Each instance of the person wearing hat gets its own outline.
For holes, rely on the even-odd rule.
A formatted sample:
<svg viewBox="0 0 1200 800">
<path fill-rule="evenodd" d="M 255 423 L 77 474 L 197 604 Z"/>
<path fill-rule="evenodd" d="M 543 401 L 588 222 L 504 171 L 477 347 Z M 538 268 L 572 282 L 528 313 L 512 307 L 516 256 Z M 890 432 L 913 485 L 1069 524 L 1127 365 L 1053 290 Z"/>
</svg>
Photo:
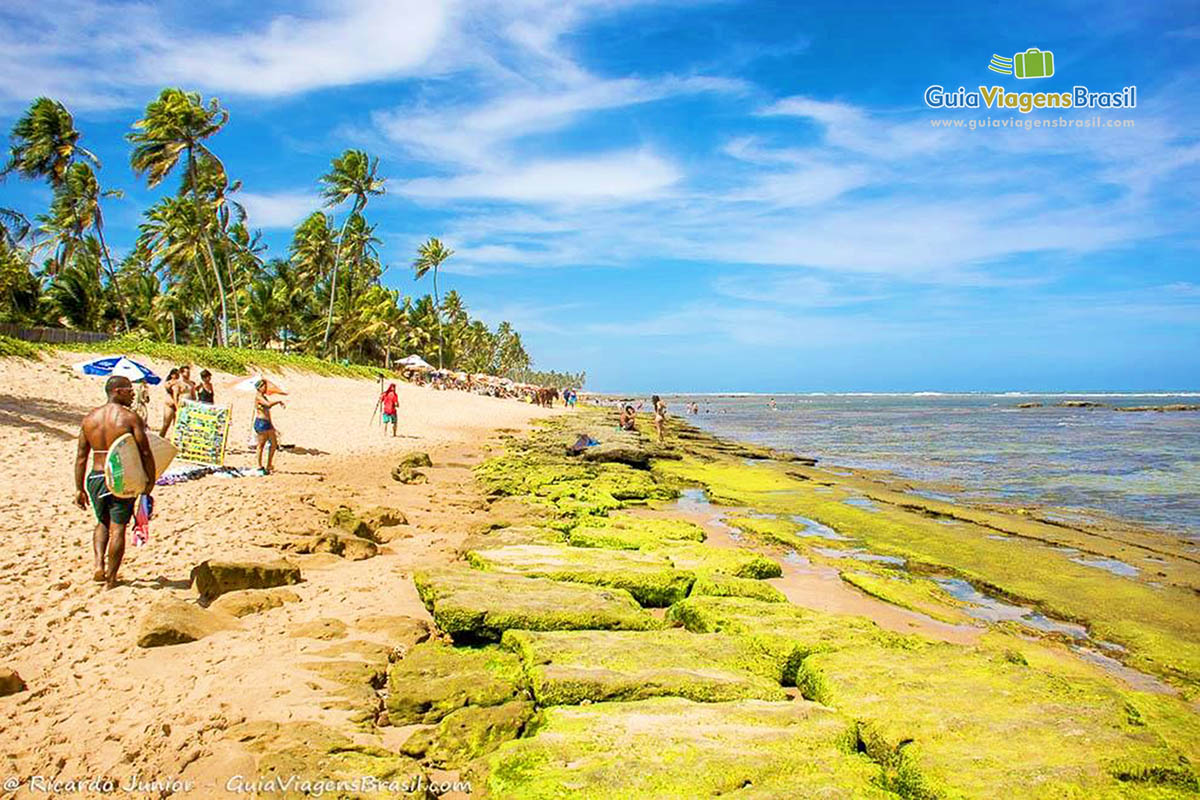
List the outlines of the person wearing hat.
<svg viewBox="0 0 1200 800">
<path fill-rule="evenodd" d="M 271 418 L 271 408 L 277 405 L 284 406 L 284 401 L 270 401 L 266 396 L 267 383 L 265 379 L 260 378 L 255 384 L 256 393 L 255 402 L 255 415 L 253 425 L 257 441 L 257 461 L 259 469 L 268 474 L 273 471 L 273 460 L 278 447 L 277 433 Z M 263 466 L 263 453 L 264 447 L 269 441 L 270 447 L 266 467 Z"/>
</svg>

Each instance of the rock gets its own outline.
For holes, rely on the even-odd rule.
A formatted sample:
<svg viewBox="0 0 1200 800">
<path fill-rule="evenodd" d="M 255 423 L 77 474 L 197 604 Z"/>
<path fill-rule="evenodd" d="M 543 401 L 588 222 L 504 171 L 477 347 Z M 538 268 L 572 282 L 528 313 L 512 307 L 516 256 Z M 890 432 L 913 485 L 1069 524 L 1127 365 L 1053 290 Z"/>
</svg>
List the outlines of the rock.
<svg viewBox="0 0 1200 800">
<path fill-rule="evenodd" d="M 1063 400 L 1056 404 L 1058 407 L 1075 408 L 1101 408 L 1106 406 L 1106 404 L 1094 401 L 1074 400 Z"/>
<path fill-rule="evenodd" d="M 228 731 L 227 738 L 242 745 L 258 762 L 250 773 L 255 778 L 246 785 L 273 781 L 285 786 L 290 782 L 311 781 L 314 788 L 322 787 L 324 782 L 362 783 L 367 778 L 383 782 L 380 791 L 367 794 L 338 792 L 338 797 L 425 797 L 425 792 L 418 793 L 418 787 L 429 787 L 429 780 L 418 762 L 381 748 L 355 742 L 326 726 L 311 722 L 252 722 L 235 726 Z M 290 792 L 279 797 L 301 796 L 299 792 Z"/>
<path fill-rule="evenodd" d="M 236 618 L 224 613 L 203 608 L 170 595 L 158 598 L 144 614 L 139 626 L 136 643 L 139 647 L 148 648 L 196 641 L 219 631 L 240 628 Z"/>
<path fill-rule="evenodd" d="M 588 448 L 582 452 L 582 460 L 589 462 L 612 463 L 622 463 L 638 469 L 649 469 L 651 455 L 649 451 L 640 445 L 615 442 L 607 442 Z"/>
<path fill-rule="evenodd" d="M 1180 740 L 1158 734 L 1151 721 L 1141 717 L 1130 696 L 1106 682 L 1069 673 L 1070 677 L 1015 662 L 1011 655 L 940 643 L 901 648 L 878 645 L 827 651 L 805 658 L 798 679 L 807 696 L 839 709 L 857 721 L 858 750 L 906 775 L 907 797 L 1117 797 L 1131 791 L 1150 796 L 1200 789 Z"/>
<path fill-rule="evenodd" d="M 470 706 L 451 712 L 433 729 L 418 730 L 401 747 L 402 753 L 416 757 L 422 757 L 433 766 L 445 769 L 454 769 L 495 750 L 500 744 L 517 738 L 535 714 L 533 703 L 515 700 L 497 706 L 483 707 Z"/>
<path fill-rule="evenodd" d="M 228 614 L 234 617 L 243 617 L 279 607 L 286 603 L 300 602 L 299 596 L 289 589 L 279 588 L 261 590 L 255 589 L 241 590 L 227 593 L 219 597 L 209 606 L 209 610 Z"/>
<path fill-rule="evenodd" d="M 377 532 L 380 528 L 408 524 L 407 516 L 398 509 L 382 506 L 376 506 L 359 511 L 359 518 L 368 525 L 373 532 Z"/>
<path fill-rule="evenodd" d="M 730 576 L 717 573 L 701 574 L 692 586 L 689 596 L 729 596 L 746 597 L 768 602 L 786 602 L 786 597 L 780 590 L 760 580 Z"/>
<path fill-rule="evenodd" d="M 472 550 L 491 549 L 520 544 L 559 545 L 564 543 L 563 534 L 559 531 L 550 528 L 538 526 L 518 526 L 501 528 L 468 536 L 458 548 L 460 556 Z"/>
<path fill-rule="evenodd" d="M 414 485 L 428 483 L 428 477 L 424 474 L 411 467 L 402 466 L 398 466 L 393 469 L 392 474 L 393 480 L 406 484 Z"/>
<path fill-rule="evenodd" d="M 354 561 L 369 559 L 379 554 L 378 546 L 372 541 L 354 536 L 345 536 L 340 540 L 341 548 L 339 555 L 346 559 Z"/>
<path fill-rule="evenodd" d="M 430 635 L 429 624 L 423 620 L 401 615 L 373 615 L 359 618 L 354 624 L 355 629 L 363 632 L 380 634 L 386 639 L 390 647 L 403 653 L 409 651 L 416 645 L 427 640 Z"/>
<path fill-rule="evenodd" d="M 1025 402 L 1019 403 L 1016 407 L 1020 409 L 1037 408 L 1043 407 L 1043 403 L 1037 402 Z"/>
<path fill-rule="evenodd" d="M 194 584 L 202 597 L 210 600 L 228 592 L 245 589 L 261 589 L 296 584 L 301 581 L 300 568 L 284 560 L 269 562 L 235 562 L 207 560 L 193 568 L 191 575 Z"/>
<path fill-rule="evenodd" d="M 583 547 L 636 550 L 673 542 L 690 541 L 699 542 L 707 538 L 703 528 L 685 520 L 636 517 L 613 514 L 606 517 L 599 517 L 581 522 L 566 535 L 571 546 Z"/>
<path fill-rule="evenodd" d="M 698 702 L 718 702 L 741 699 L 787 700 L 780 683 L 787 672 L 789 654 L 784 648 L 764 649 L 749 638 L 720 634 L 697 634 L 681 629 L 646 632 L 606 631 L 568 631 L 538 632 L 511 630 L 505 633 L 502 644 L 520 655 L 538 706 L 591 702 L 639 700 L 657 696 L 679 696 Z"/>
<path fill-rule="evenodd" d="M 1200 405 L 1192 404 L 1170 404 L 1168 405 L 1144 406 L 1122 407 L 1115 407 L 1114 410 L 1124 412 L 1170 412 L 1193 411 L 1200 411 Z"/>
<path fill-rule="evenodd" d="M 643 606 L 666 607 L 686 597 L 695 578 L 694 573 L 674 568 L 665 556 L 651 553 L 574 547 L 535 545 L 513 545 L 494 549 L 477 550 L 466 553 L 466 559 L 471 565 L 483 570 L 518 573 L 522 575 L 625 589 Z"/>
<path fill-rule="evenodd" d="M 429 468 L 433 466 L 432 462 L 428 454 L 423 452 L 415 451 L 404 455 L 397 464 L 397 468 L 403 467 L 406 468 Z"/>
<path fill-rule="evenodd" d="M 331 618 L 324 618 L 293 626 L 290 630 L 288 635 L 292 638 L 309 638 L 321 640 L 330 640 L 344 638 L 347 634 L 347 625 L 339 619 Z"/>
<path fill-rule="evenodd" d="M 331 527 L 337 528 L 353 536 L 365 538 L 371 538 L 373 530 L 365 521 L 361 519 L 347 506 L 343 505 L 331 512 L 328 522 Z"/>
<path fill-rule="evenodd" d="M 425 642 L 416 646 L 401 660 L 391 665 L 388 671 L 388 693 L 386 704 L 390 720 L 394 725 L 435 723 L 454 710 L 467 706 L 494 706 L 516 698 L 524 680 L 517 656 L 496 647 L 472 648 L 453 647 L 437 642 Z"/>
<path fill-rule="evenodd" d="M 16 671 L 9 668 L 0 668 L 0 698 L 21 692 L 26 691 L 27 686 Z"/>
<path fill-rule="evenodd" d="M 715 573 L 745 578 L 758 579 L 779 577 L 783 574 L 781 565 L 773 560 L 748 549 L 731 547 L 715 547 L 710 545 L 690 542 L 672 542 L 643 551 L 666 556 L 675 568 L 692 571 L 697 574 Z"/>
<path fill-rule="evenodd" d="M 832 710 L 807 701 L 779 702 L 745 700 L 723 703 L 697 703 L 670 697 L 631 702 L 551 707 L 543 711 L 537 734 L 509 742 L 474 764 L 461 776 L 487 797 L 561 797 L 566 790 L 576 800 L 634 797 L 677 798 L 728 797 L 880 800 L 897 796 L 877 785 L 881 766 L 847 749 L 845 742 L 853 723 Z"/>
<path fill-rule="evenodd" d="M 373 557 L 378 554 L 378 546 L 372 540 L 336 531 L 323 530 L 309 533 L 286 534 L 272 540 L 259 542 L 265 546 L 272 546 L 284 551 L 300 554 L 328 553 L 352 560 L 361 560 Z"/>
<path fill-rule="evenodd" d="M 359 723 L 373 721 L 381 709 L 381 702 L 375 687 L 382 685 L 385 674 L 386 663 L 351 660 L 338 660 L 306 663 L 305 668 L 338 685 L 336 692 L 322 702 L 322 709 L 342 709 L 350 711 L 349 721 Z"/>
<path fill-rule="evenodd" d="M 449 568 L 440 570 L 418 571 L 413 575 L 419 595 L 441 629 L 456 639 L 471 641 L 497 641 L 505 630 L 512 628 L 535 630 L 604 629 L 651 630 L 663 627 L 661 622 L 642 609 L 627 591 L 462 568 Z"/>
</svg>

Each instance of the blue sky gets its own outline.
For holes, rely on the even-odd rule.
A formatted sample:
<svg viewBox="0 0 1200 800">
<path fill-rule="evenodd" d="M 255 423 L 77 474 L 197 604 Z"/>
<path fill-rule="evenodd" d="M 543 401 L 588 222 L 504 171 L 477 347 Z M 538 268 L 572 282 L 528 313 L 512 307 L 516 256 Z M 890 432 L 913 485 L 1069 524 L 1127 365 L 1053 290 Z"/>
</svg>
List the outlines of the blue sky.
<svg viewBox="0 0 1200 800">
<path fill-rule="evenodd" d="M 241 199 L 275 255 L 284 255 L 291 227 L 319 205 L 317 179 L 342 149 L 359 146 L 380 157 L 389 193 L 367 209 L 382 238 L 388 285 L 417 292 L 408 266 L 418 241 L 437 234 L 456 250 L 441 285 L 460 290 L 472 312 L 493 324 L 507 318 L 522 332 L 538 368 L 588 371 L 590 389 L 618 391 L 1200 390 L 1200 137 L 1200 7 L 1194 2 L 945 4 L 747 2 L 316 0 L 248 6 L 231 0 L 147 3 L 71 0 L 49 4 L 19 1 L 0 7 L 0 122 L 6 130 L 32 98 L 43 93 L 65 102 L 103 163 L 102 180 L 128 194 L 106 207 L 109 238 L 119 250 L 131 244 L 140 212 L 155 198 L 130 173 L 124 132 L 163 85 L 219 96 L 232 121 L 211 143 L 244 186 Z M 1020 119 L 1017 111 L 931 111 L 922 100 L 927 85 L 1000 85 L 1011 91 L 1117 90 L 1137 85 L 1138 108 L 1099 112 L 1103 120 L 1131 119 L 1132 128 L 935 129 L 932 119 Z M 1055 77 L 1019 81 L 986 70 L 991 54 L 1011 55 L 1031 47 L 1055 52 Z M 0 203 L 38 214 L 49 200 L 46 189 L 11 179 L 0 186 Z M 1098 112 L 1029 114 L 1085 120 Z"/>
</svg>

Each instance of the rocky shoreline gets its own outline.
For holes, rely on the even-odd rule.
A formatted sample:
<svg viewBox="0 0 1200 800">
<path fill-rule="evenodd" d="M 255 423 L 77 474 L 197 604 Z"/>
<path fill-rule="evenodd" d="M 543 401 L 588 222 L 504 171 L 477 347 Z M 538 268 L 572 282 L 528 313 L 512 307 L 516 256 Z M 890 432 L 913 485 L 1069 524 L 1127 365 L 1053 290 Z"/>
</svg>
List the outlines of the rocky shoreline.
<svg viewBox="0 0 1200 800">
<path fill-rule="evenodd" d="M 507 438 L 505 453 L 476 468 L 476 478 L 495 506 L 507 509 L 464 542 L 460 563 L 415 573 L 418 592 L 444 638 L 420 644 L 389 668 L 388 722 L 418 726 L 401 751 L 431 767 L 460 770 L 481 797 L 680 797 L 736 793 L 749 797 L 1184 797 L 1199 791 L 1200 726 L 1193 698 L 1200 687 L 1200 643 L 1195 626 L 1199 572 L 1196 557 L 1142 532 L 1073 528 L 1023 515 L 926 500 L 876 478 L 830 472 L 769 449 L 724 442 L 674 420 L 665 447 L 618 431 L 606 411 L 584 410 L 523 438 Z M 835 569 L 845 583 L 879 601 L 973 632 L 971 645 L 889 630 L 866 617 L 827 613 L 792 604 L 776 586 L 796 563 Z M 717 544 L 704 527 L 684 519 L 675 498 L 699 491 L 735 532 L 734 544 Z M 1027 615 L 988 620 L 977 604 L 955 597 L 946 581 L 965 582 Z M 1138 577 L 1122 577 L 1080 562 L 1144 558 Z M 580 432 L 603 442 L 588 458 L 566 454 Z M 1079 654 L 1094 649 L 1114 664 L 1109 670 Z"/>
</svg>

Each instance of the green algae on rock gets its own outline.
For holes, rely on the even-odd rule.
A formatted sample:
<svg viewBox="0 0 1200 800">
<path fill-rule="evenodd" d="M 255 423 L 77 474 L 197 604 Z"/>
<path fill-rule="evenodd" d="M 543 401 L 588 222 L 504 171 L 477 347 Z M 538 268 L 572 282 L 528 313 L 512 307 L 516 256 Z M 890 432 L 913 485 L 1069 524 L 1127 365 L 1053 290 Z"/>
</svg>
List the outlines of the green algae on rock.
<svg viewBox="0 0 1200 800">
<path fill-rule="evenodd" d="M 542 706 L 590 702 L 639 700 L 659 696 L 677 696 L 700 702 L 717 702 L 740 699 L 787 700 L 787 696 L 779 684 L 787 659 L 779 652 L 763 648 L 748 638 L 718 634 L 695 634 L 680 629 L 646 632 L 574 631 L 555 632 L 507 631 L 502 644 L 520 656 L 536 702 Z"/>
<path fill-rule="evenodd" d="M 897 606 L 919 612 L 937 620 L 953 624 L 971 623 L 972 618 L 963 611 L 961 602 L 954 599 L 931 580 L 894 571 L 886 575 L 862 571 L 844 571 L 840 573 L 841 579 L 867 594 Z"/>
<path fill-rule="evenodd" d="M 501 744 L 517 738 L 536 714 L 533 703 L 522 700 L 512 700 L 501 704 L 486 707 L 468 706 L 450 712 L 433 728 L 422 729 L 413 733 L 400 749 L 407 755 L 423 758 L 433 766 L 441 768 L 458 768 L 477 758 L 493 751 Z"/>
<path fill-rule="evenodd" d="M 708 573 L 699 575 L 693 584 L 689 597 L 704 596 L 745 597 L 767 602 L 786 602 L 787 598 L 780 590 L 761 580 L 737 577 L 716 573 Z"/>
<path fill-rule="evenodd" d="M 358 743 L 321 724 L 310 722 L 252 722 L 238 725 L 228 730 L 228 738 L 242 744 L 257 760 L 255 775 L 246 779 L 246 786 L 272 780 L 279 787 L 279 798 L 306 798 L 329 792 L 329 783 L 361 786 L 362 790 L 343 790 L 335 796 L 342 798 L 391 798 L 410 795 L 423 798 L 429 782 L 422 767 L 413 759 L 392 753 L 380 747 Z"/>
<path fill-rule="evenodd" d="M 880 769 L 863 755 L 842 748 L 848 723 L 832 711 L 812 703 L 745 700 L 722 703 L 696 703 L 680 698 L 656 698 L 641 701 L 546 708 L 535 735 L 506 743 L 463 775 L 488 797 L 550 800 L 567 796 L 584 800 L 635 797 L 650 800 L 725 796 L 754 798 L 819 797 L 831 800 L 873 800 L 895 796 L 872 783 Z"/>
<path fill-rule="evenodd" d="M 752 579 L 774 578 L 782 576 L 782 568 L 779 563 L 758 553 L 744 548 L 720 547 L 691 542 L 674 542 L 646 548 L 643 552 L 665 555 L 676 568 L 690 570 L 696 573 L 714 573 Z"/>
<path fill-rule="evenodd" d="M 476 648 L 454 647 L 436 642 L 425 642 L 416 646 L 401 660 L 390 666 L 387 675 L 388 694 L 386 704 L 392 724 L 436 723 L 450 712 L 466 706 L 493 706 L 518 698 L 524 681 L 519 660 L 512 654 L 495 646 Z"/>
<path fill-rule="evenodd" d="M 468 563 L 480 570 L 518 573 L 523 575 L 623 589 L 627 591 L 643 606 L 665 607 L 687 596 L 695 577 L 693 573 L 676 569 L 665 556 L 628 551 L 534 545 L 514 545 L 495 549 L 470 551 L 465 555 Z"/>
<path fill-rule="evenodd" d="M 571 546 L 616 549 L 637 550 L 680 541 L 703 541 L 707 537 L 702 527 L 684 520 L 638 517 L 611 513 L 608 517 L 594 517 L 582 522 L 568 532 L 567 539 Z"/>
<path fill-rule="evenodd" d="M 504 631 L 513 628 L 532 630 L 572 630 L 576 629 L 649 630 L 662 627 L 662 623 L 647 612 L 624 590 L 607 588 L 463 568 L 448 568 L 431 571 L 419 571 L 413 575 L 419 596 L 441 629 L 457 640 L 498 641 Z"/>
<path fill-rule="evenodd" d="M 1132 722 L 1125 697 L 1107 684 L 1075 675 L 1068 680 L 993 653 L 952 645 L 932 643 L 905 649 L 866 645 L 814 653 L 804 660 L 798 678 L 806 696 L 834 708 L 856 722 L 859 747 L 885 767 L 885 784 L 908 797 L 998 797 L 1015 798 L 1136 796 L 1144 788 L 1157 798 L 1200 789 L 1188 760 L 1148 726 Z"/>
</svg>

